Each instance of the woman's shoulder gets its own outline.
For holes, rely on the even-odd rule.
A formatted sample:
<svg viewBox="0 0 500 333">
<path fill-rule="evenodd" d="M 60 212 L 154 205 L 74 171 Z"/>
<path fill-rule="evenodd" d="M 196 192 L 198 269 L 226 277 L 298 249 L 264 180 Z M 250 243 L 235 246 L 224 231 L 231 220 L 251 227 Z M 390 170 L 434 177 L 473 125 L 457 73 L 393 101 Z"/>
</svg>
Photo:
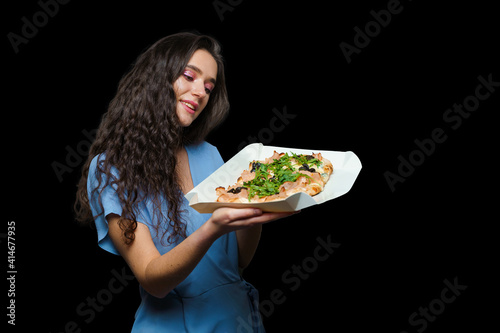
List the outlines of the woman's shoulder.
<svg viewBox="0 0 500 333">
<path fill-rule="evenodd" d="M 92 179 L 96 178 L 98 174 L 102 174 L 105 173 L 104 177 L 110 176 L 114 178 L 118 178 L 119 177 L 119 173 L 116 167 L 112 165 L 109 166 L 109 171 L 104 171 L 104 163 L 106 159 L 106 153 L 104 152 L 93 157 L 89 166 L 89 180 Z"/>
<path fill-rule="evenodd" d="M 98 163 L 101 164 L 104 162 L 105 158 L 106 158 L 105 153 L 101 153 L 96 155 L 92 158 L 89 168 L 91 170 L 95 170 L 97 167 Z"/>
<path fill-rule="evenodd" d="M 206 141 L 201 141 L 201 142 L 194 144 L 189 145 L 190 148 L 194 151 L 210 151 L 217 150 L 217 148 L 213 145 L 209 143 Z"/>
<path fill-rule="evenodd" d="M 191 150 L 191 152 L 192 152 L 206 158 L 220 158 L 220 155 L 218 150 L 215 146 L 211 144 L 206 141 L 202 141 L 202 142 L 196 144 L 190 145 L 187 148 Z"/>
<path fill-rule="evenodd" d="M 213 145 L 205 141 L 203 141 L 197 144 L 187 146 L 186 149 L 189 150 L 190 156 L 194 158 L 196 162 L 195 164 L 198 164 L 203 167 L 204 170 L 215 170 L 225 163 L 224 162 L 217 148 Z"/>
</svg>

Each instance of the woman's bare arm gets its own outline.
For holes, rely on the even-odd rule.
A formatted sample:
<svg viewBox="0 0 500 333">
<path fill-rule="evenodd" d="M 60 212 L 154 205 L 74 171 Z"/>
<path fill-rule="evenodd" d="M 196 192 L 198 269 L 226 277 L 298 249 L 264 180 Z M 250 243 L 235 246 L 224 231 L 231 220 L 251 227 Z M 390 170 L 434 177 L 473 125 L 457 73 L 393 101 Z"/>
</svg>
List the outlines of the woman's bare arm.
<svg viewBox="0 0 500 333">
<path fill-rule="evenodd" d="M 280 218 L 290 215 L 289 213 L 263 213 L 259 210 L 253 209 L 242 209 L 220 208 L 215 211 L 210 219 L 183 241 L 164 255 L 160 255 L 154 244 L 147 226 L 138 222 L 134 240 L 130 245 L 125 244 L 121 230 L 118 224 L 119 216 L 111 214 L 107 216 L 109 227 L 109 234 L 112 241 L 131 269 L 138 281 L 147 292 L 159 298 L 164 297 L 190 274 L 216 239 L 222 235 L 229 232 L 252 227 Z"/>
</svg>

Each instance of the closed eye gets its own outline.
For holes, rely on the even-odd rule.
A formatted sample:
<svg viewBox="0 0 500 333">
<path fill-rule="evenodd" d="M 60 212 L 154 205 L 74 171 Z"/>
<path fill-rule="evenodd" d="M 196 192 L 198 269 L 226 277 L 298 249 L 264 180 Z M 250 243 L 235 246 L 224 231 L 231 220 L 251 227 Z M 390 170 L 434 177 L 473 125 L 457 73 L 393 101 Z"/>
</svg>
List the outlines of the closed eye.
<svg viewBox="0 0 500 333">
<path fill-rule="evenodd" d="M 215 88 L 211 87 L 205 87 L 205 90 L 206 94 L 210 94 L 213 90 Z"/>
<path fill-rule="evenodd" d="M 196 74 L 188 70 L 186 70 L 183 74 L 183 75 L 186 80 L 191 82 L 194 81 L 195 77 Z"/>
</svg>

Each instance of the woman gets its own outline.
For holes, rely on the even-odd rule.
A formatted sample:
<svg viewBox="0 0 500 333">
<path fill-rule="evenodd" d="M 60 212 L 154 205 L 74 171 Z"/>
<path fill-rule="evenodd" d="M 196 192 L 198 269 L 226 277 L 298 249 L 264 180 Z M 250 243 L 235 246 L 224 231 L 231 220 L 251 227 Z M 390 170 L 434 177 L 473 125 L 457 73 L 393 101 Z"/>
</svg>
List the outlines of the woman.
<svg viewBox="0 0 500 333">
<path fill-rule="evenodd" d="M 130 72 L 121 79 L 117 92 L 102 120 L 80 180 L 75 207 L 78 219 L 87 223 L 95 222 L 100 247 L 112 253 L 122 255 L 140 284 L 142 302 L 136 314 L 133 332 L 233 332 L 264 331 L 259 317 L 257 291 L 242 279 L 238 272 L 249 264 L 255 252 L 260 236 L 261 224 L 290 215 L 285 213 L 264 213 L 256 208 L 241 209 L 219 208 L 212 214 L 200 214 L 190 208 L 184 195 L 224 163 L 215 147 L 203 141 L 207 134 L 223 121 L 229 108 L 219 44 L 211 37 L 188 33 L 180 33 L 161 39 L 140 55 Z"/>
</svg>

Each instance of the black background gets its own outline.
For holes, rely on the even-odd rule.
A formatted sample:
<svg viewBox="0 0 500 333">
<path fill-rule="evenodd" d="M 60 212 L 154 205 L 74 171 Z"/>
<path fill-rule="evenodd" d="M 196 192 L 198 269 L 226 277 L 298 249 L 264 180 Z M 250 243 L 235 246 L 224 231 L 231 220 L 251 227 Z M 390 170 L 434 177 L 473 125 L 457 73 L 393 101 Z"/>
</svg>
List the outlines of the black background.
<svg viewBox="0 0 500 333">
<path fill-rule="evenodd" d="M 16 221 L 16 325 L 14 329 L 36 326 L 36 332 L 64 332 L 66 324 L 73 321 L 82 332 L 129 332 L 139 300 L 137 281 L 130 282 L 92 317 L 76 312 L 79 306 L 108 288 L 109 280 L 126 265 L 120 258 L 107 253 L 97 247 L 95 231 L 75 224 L 72 208 L 82 161 L 58 178 L 53 168 L 54 161 L 67 166 L 68 149 L 85 148 L 86 136 L 81 132 L 95 129 L 115 92 L 119 80 L 140 53 L 161 37 L 181 31 L 197 30 L 215 37 L 222 43 L 232 115 L 207 140 L 218 148 L 225 161 L 238 152 L 238 146 L 269 126 L 275 108 L 296 116 L 265 144 L 320 150 L 354 151 L 364 166 L 351 191 L 342 197 L 265 226 L 257 254 L 243 276 L 260 290 L 261 301 L 269 300 L 274 289 L 284 293 L 273 309 L 267 308 L 264 323 L 269 332 L 305 331 L 350 332 L 483 332 L 497 323 L 497 274 L 492 271 L 498 264 L 498 243 L 492 228 L 499 222 L 495 205 L 498 197 L 497 126 L 500 86 L 455 130 L 442 119 L 446 110 L 474 95 L 479 75 L 500 82 L 499 21 L 491 2 L 468 1 L 464 2 L 400 1 L 401 11 L 347 63 L 339 45 L 342 41 L 354 45 L 355 27 L 362 29 L 374 19 L 370 12 L 386 9 L 389 1 L 232 1 L 232 11 L 224 11 L 222 21 L 211 1 L 105 1 L 72 1 L 59 7 L 57 13 L 42 23 L 37 32 L 15 52 L 7 36 L 11 32 L 22 35 L 23 16 L 33 23 L 33 15 L 42 9 L 35 0 L 4 3 L 2 9 L 4 68 L 3 150 L 4 184 L 2 233 L 7 233 L 7 221 Z M 383 173 L 398 173 L 399 157 L 407 158 L 418 149 L 414 141 L 429 139 L 435 128 L 443 129 L 447 141 L 437 144 L 434 151 L 391 191 Z M 428 325 L 409 325 L 409 316 L 439 299 L 446 279 L 468 287 Z M 299 281 L 298 289 L 282 275 L 314 254 L 319 238 L 341 244 L 339 248 Z M 2 237 L 3 271 L 7 271 L 7 241 Z M 8 285 L 4 282 L 2 309 L 6 312 Z"/>
</svg>

